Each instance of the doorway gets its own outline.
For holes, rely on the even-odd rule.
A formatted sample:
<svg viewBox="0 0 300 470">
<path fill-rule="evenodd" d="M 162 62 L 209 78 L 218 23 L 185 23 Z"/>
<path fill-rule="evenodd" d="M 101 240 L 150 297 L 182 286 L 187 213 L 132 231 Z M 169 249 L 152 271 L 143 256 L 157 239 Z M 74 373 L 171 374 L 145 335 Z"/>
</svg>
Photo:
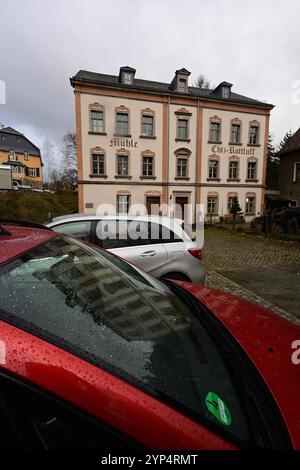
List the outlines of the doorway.
<svg viewBox="0 0 300 470">
<path fill-rule="evenodd" d="M 148 215 L 159 215 L 160 201 L 160 196 L 147 196 L 146 199 L 146 206 Z"/>
<path fill-rule="evenodd" d="M 185 205 L 188 205 L 189 201 L 189 198 L 185 196 L 176 196 L 175 199 L 176 208 L 175 215 L 176 217 L 181 219 L 185 219 L 185 210 L 187 210 L 187 208 L 185 208 Z"/>
</svg>

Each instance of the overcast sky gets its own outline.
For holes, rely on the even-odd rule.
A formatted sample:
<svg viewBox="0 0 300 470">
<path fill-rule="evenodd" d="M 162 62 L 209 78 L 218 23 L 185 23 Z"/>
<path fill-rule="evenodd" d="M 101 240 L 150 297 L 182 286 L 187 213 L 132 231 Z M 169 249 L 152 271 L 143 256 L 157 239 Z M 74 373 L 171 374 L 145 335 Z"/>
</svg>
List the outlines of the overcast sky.
<svg viewBox="0 0 300 470">
<path fill-rule="evenodd" d="M 254 0 L 248 1 L 224 0 L 18 0 L 0 0 L 0 79 L 6 83 L 6 104 L 0 104 L 0 122 L 11 126 L 24 133 L 40 147 L 46 135 L 57 144 L 67 130 L 75 130 L 73 90 L 69 83 L 69 77 L 81 69 L 118 75 L 120 65 L 129 65 L 137 69 L 135 77 L 170 82 L 176 69 L 184 67 L 191 71 L 190 84 L 203 72 L 215 85 L 224 80 L 233 83 L 233 91 L 258 99 L 265 100 L 276 105 L 271 115 L 271 130 L 276 144 L 289 129 L 295 131 L 300 125 L 300 33 L 299 28 L 300 0 Z"/>
</svg>

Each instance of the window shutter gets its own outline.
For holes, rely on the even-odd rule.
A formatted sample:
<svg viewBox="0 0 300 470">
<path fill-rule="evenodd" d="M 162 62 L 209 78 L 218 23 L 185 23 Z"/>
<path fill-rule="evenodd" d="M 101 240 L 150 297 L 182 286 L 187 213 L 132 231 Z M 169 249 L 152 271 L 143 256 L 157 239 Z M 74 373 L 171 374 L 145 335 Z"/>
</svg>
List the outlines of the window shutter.
<svg viewBox="0 0 300 470">
<path fill-rule="evenodd" d="M 25 168 L 25 175 L 28 176 L 29 176 L 29 170 L 27 166 Z"/>
<path fill-rule="evenodd" d="M 36 176 L 39 177 L 40 175 L 40 169 L 38 168 L 36 168 Z"/>
</svg>

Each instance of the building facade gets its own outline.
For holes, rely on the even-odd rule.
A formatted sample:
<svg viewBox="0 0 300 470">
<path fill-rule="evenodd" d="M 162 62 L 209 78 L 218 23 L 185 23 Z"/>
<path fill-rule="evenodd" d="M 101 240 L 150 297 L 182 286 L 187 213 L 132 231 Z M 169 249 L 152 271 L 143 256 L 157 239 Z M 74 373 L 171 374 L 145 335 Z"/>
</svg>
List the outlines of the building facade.
<svg viewBox="0 0 300 470">
<path fill-rule="evenodd" d="M 12 128 L 2 126 L 0 129 L 0 164 L 10 165 L 12 172 L 12 179 L 22 185 L 31 186 L 32 188 L 41 189 L 43 188 L 43 177 L 42 170 L 43 164 L 39 148 L 32 143 L 29 139 L 19 132 Z"/>
<path fill-rule="evenodd" d="M 196 204 L 203 204 L 206 217 L 223 218 L 229 211 L 233 199 L 236 195 L 247 220 L 263 212 L 266 171 L 267 145 L 270 111 L 274 106 L 232 92 L 230 83 L 222 82 L 213 90 L 190 87 L 188 81 L 190 72 L 185 69 L 177 70 L 171 84 L 135 79 L 135 70 L 130 67 L 121 67 L 118 76 L 107 75 L 84 71 L 79 71 L 71 80 L 75 95 L 77 143 L 78 147 L 78 183 L 80 212 L 95 212 L 99 204 L 108 203 L 116 207 L 117 212 L 127 212 L 132 204 L 144 204 L 150 211 L 150 206 L 159 204 L 162 214 L 177 215 L 174 208 L 168 211 L 167 206 L 177 205 L 183 209 L 188 203 L 194 218 Z"/>
<path fill-rule="evenodd" d="M 281 197 L 288 200 L 292 206 L 300 206 L 300 127 L 289 139 L 280 152 L 280 181 Z"/>
</svg>

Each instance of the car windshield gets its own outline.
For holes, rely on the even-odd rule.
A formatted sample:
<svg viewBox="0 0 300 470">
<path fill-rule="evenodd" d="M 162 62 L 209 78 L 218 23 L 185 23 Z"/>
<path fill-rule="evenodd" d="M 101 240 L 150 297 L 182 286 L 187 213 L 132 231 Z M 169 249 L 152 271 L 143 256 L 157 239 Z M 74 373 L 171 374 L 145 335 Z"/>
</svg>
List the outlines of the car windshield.
<svg viewBox="0 0 300 470">
<path fill-rule="evenodd" d="M 53 340 L 62 347 L 107 370 L 135 385 L 197 419 L 201 419 L 243 441 L 249 441 L 249 432 L 238 395 L 221 353 L 216 344 L 195 313 L 163 283 L 154 279 L 127 263 L 107 252 L 98 253 L 79 241 L 61 235 L 0 268 L 0 316 L 7 313 L 26 329 Z"/>
</svg>

